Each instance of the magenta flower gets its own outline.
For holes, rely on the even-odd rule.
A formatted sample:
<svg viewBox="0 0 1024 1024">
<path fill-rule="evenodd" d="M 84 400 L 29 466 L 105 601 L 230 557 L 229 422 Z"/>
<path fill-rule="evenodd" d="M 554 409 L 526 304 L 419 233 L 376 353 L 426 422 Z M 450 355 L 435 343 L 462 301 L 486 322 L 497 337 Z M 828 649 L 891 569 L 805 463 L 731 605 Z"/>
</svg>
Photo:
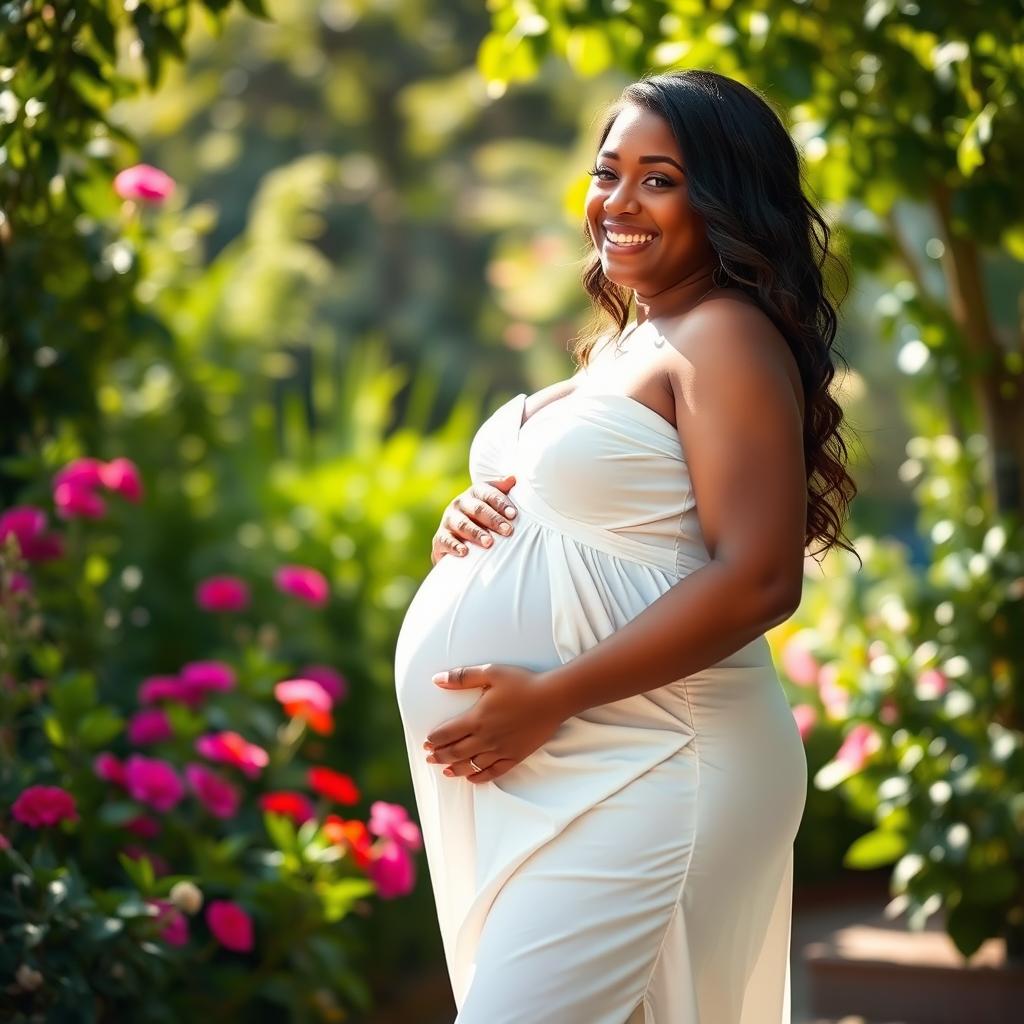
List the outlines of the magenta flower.
<svg viewBox="0 0 1024 1024">
<path fill-rule="evenodd" d="M 93 766 L 95 774 L 105 781 L 121 785 L 125 784 L 124 767 L 116 756 L 109 752 L 102 752 L 94 758 Z"/>
<path fill-rule="evenodd" d="M 252 950 L 254 943 L 253 925 L 251 917 L 238 903 L 226 900 L 214 900 L 207 905 L 205 918 L 212 934 L 225 948 L 238 952 L 247 952 Z"/>
<path fill-rule="evenodd" d="M 150 758 L 134 753 L 124 763 L 126 788 L 134 799 L 159 811 L 167 811 L 174 807 L 184 796 L 184 786 L 179 776 L 171 764 L 163 760 Z"/>
<path fill-rule="evenodd" d="M 12 805 L 11 812 L 14 818 L 22 823 L 36 828 L 53 826 L 64 820 L 75 821 L 78 817 L 76 803 L 71 793 L 59 786 L 33 785 L 22 791 Z"/>
<path fill-rule="evenodd" d="M 224 731 L 200 736 L 195 743 L 196 751 L 210 760 L 234 765 L 250 778 L 255 778 L 269 762 L 269 755 L 264 749 L 247 741 L 237 732 Z"/>
<path fill-rule="evenodd" d="M 102 471 L 104 463 L 100 460 L 92 457 L 81 457 L 73 460 L 57 471 L 52 481 L 54 489 L 64 484 L 86 490 L 93 490 L 103 484 Z"/>
<path fill-rule="evenodd" d="M 423 844 L 419 827 L 409 819 L 407 812 L 401 805 L 378 800 L 371 804 L 370 811 L 371 815 L 368 825 L 368 830 L 376 835 L 395 842 L 410 850 L 419 850 Z"/>
<path fill-rule="evenodd" d="M 800 704 L 792 707 L 792 712 L 797 725 L 800 737 L 805 742 L 812 731 L 818 720 L 818 714 L 816 708 L 811 705 L 805 704 Z"/>
<path fill-rule="evenodd" d="M 185 777 L 190 787 L 202 804 L 213 816 L 224 819 L 233 817 L 237 812 L 241 797 L 238 788 L 204 766 L 196 763 L 190 763 L 185 766 Z"/>
<path fill-rule="evenodd" d="M 37 506 L 13 506 L 0 514 L 0 545 L 10 534 L 15 536 L 22 556 L 29 562 L 39 562 L 59 557 L 63 552 L 62 542 L 58 534 L 46 534 L 47 520 L 46 513 Z"/>
<path fill-rule="evenodd" d="M 298 565 L 287 565 L 278 569 L 274 577 L 275 583 L 280 591 L 313 606 L 320 606 L 326 603 L 329 597 L 329 587 L 326 577 L 316 569 Z"/>
<path fill-rule="evenodd" d="M 847 734 L 834 760 L 849 766 L 851 772 L 860 771 L 869 757 L 881 744 L 881 738 L 867 723 L 859 723 Z"/>
<path fill-rule="evenodd" d="M 228 575 L 221 575 L 208 578 L 200 582 L 196 589 L 196 600 L 199 607 L 206 611 L 220 612 L 225 611 L 239 611 L 245 609 L 250 604 L 250 591 L 248 585 L 240 578 Z"/>
<path fill-rule="evenodd" d="M 407 895 L 415 886 L 415 864 L 408 850 L 395 840 L 387 840 L 375 855 L 368 869 L 368 874 L 377 887 L 378 895 L 383 899 L 391 899 Z"/>
<path fill-rule="evenodd" d="M 180 680 L 187 695 L 194 697 L 201 697 L 211 691 L 227 692 L 235 687 L 236 675 L 230 665 L 220 661 L 198 661 L 188 663 L 181 669 Z"/>
<path fill-rule="evenodd" d="M 184 915 L 172 901 L 166 899 L 158 898 L 145 900 L 147 904 L 157 908 L 158 912 L 156 919 L 157 926 L 160 930 L 159 934 L 161 939 L 170 945 L 177 946 L 185 945 L 188 940 L 188 924 Z"/>
<path fill-rule="evenodd" d="M 146 678 L 141 684 L 137 693 L 137 698 L 140 704 L 151 704 L 167 700 L 176 701 L 184 701 L 186 697 L 185 692 L 180 680 L 175 676 L 154 676 Z"/>
<path fill-rule="evenodd" d="M 143 487 L 139 470 L 136 464 L 131 460 L 125 457 L 120 457 L 106 463 L 101 463 L 99 470 L 100 478 L 103 485 L 109 490 L 119 494 L 126 499 L 133 502 L 139 502 L 143 496 Z"/>
<path fill-rule="evenodd" d="M 341 702 L 348 694 L 348 684 L 344 677 L 331 666 L 319 664 L 305 666 L 297 672 L 297 677 L 312 680 L 319 683 L 327 692 L 334 702 Z"/>
<path fill-rule="evenodd" d="M 80 518 L 100 518 L 105 514 L 106 508 L 104 501 L 92 491 L 85 488 L 68 483 L 62 483 L 55 488 L 53 498 L 58 516 L 65 519 Z"/>
<path fill-rule="evenodd" d="M 131 743 L 137 745 L 148 745 L 172 739 L 174 734 L 169 717 L 162 709 L 151 708 L 140 711 L 131 719 L 128 729 L 128 738 Z"/>
<path fill-rule="evenodd" d="M 4 850 L 11 849 L 11 844 L 9 840 L 2 834 L 0 834 L 0 850 Z"/>
<path fill-rule="evenodd" d="M 119 172 L 114 179 L 113 186 L 116 194 L 123 199 L 136 200 L 155 204 L 164 202 L 173 192 L 175 187 L 175 181 L 162 170 L 144 163 L 140 163 Z"/>
</svg>

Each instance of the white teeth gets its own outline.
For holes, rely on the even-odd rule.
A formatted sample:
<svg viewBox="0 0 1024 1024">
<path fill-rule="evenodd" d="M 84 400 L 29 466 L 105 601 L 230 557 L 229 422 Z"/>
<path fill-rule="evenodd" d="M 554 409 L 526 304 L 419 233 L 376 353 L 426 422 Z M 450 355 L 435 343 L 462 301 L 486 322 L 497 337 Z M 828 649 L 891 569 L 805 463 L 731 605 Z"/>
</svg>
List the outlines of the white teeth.
<svg viewBox="0 0 1024 1024">
<path fill-rule="evenodd" d="M 644 243 L 653 239 L 654 235 L 646 234 L 642 235 L 632 234 L 628 235 L 624 234 L 617 234 L 606 230 L 606 235 L 609 240 L 616 244 L 623 245 L 631 245 Z"/>
</svg>

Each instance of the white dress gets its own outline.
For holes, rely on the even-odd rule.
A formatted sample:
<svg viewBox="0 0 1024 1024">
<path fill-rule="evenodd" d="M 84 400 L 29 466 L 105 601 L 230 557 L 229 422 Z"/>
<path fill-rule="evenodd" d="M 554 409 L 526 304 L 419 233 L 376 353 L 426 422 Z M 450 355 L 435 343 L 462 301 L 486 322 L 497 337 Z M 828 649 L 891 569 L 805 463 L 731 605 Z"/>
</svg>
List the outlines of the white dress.
<svg viewBox="0 0 1024 1024">
<path fill-rule="evenodd" d="M 461 1024 L 786 1024 L 789 1020 L 789 963 L 793 846 L 806 798 L 807 766 L 802 744 L 763 635 L 713 666 L 677 681 L 573 716 L 538 750 L 496 780 L 476 785 L 425 762 L 424 739 L 431 729 L 475 704 L 481 690 L 447 691 L 430 682 L 436 671 L 491 661 L 542 670 L 569 661 L 630 621 L 686 574 L 708 562 L 679 435 L 660 414 L 631 397 L 581 389 L 544 405 L 521 426 L 526 394 L 515 395 L 481 424 L 469 451 L 469 468 L 474 482 L 516 474 L 510 497 L 518 510 L 511 537 L 496 536 L 489 550 L 471 543 L 467 556 L 443 556 L 418 588 L 404 619 L 395 651 L 396 689 L 445 956 Z"/>
</svg>

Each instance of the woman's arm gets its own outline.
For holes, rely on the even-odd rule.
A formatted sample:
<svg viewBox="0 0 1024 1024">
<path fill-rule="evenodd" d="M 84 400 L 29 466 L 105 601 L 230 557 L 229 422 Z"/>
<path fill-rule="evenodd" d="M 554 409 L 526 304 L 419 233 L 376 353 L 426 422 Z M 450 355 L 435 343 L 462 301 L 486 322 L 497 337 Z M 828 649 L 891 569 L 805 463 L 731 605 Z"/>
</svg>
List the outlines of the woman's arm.
<svg viewBox="0 0 1024 1024">
<path fill-rule="evenodd" d="M 685 577 L 622 628 L 567 663 L 541 674 L 558 712 L 564 717 L 664 685 L 713 665 L 790 616 L 799 604 L 802 586 L 807 494 L 803 446 L 803 418 L 795 362 L 784 339 L 761 311 L 732 299 L 711 300 L 687 316 L 671 341 L 673 350 L 669 374 L 675 399 L 677 424 L 690 475 L 702 534 L 712 561 Z"/>
</svg>

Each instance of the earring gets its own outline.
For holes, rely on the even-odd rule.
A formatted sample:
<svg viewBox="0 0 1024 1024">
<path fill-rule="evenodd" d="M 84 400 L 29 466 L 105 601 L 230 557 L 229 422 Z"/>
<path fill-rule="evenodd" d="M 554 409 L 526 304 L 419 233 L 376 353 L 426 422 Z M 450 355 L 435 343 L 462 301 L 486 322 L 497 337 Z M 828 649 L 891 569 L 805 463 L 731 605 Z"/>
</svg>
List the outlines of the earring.
<svg viewBox="0 0 1024 1024">
<path fill-rule="evenodd" d="M 723 259 L 720 254 L 720 263 L 718 268 L 713 271 L 712 278 L 713 282 L 716 287 L 723 288 L 727 287 L 731 280 L 731 276 L 725 267 Z M 719 271 L 725 279 L 721 282 L 719 281 Z"/>
</svg>

